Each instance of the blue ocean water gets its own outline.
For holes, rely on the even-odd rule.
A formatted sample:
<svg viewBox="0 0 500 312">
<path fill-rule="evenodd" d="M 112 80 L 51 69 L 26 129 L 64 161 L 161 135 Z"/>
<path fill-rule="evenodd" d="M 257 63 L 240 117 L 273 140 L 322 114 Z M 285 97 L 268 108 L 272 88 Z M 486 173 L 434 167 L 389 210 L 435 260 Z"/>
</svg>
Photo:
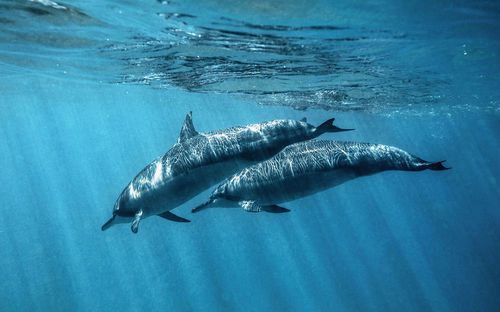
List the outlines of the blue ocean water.
<svg viewBox="0 0 500 312">
<path fill-rule="evenodd" d="M 0 196 L 3 207 L 0 216 L 0 311 L 495 311 L 500 304 L 500 166 L 498 162 L 500 135 L 500 4 L 494 1 L 305 1 L 301 0 L 205 1 L 27 1 L 0 0 Z M 189 211 L 207 198 L 209 190 L 173 211 L 193 221 L 187 225 L 152 217 L 142 221 L 138 235 L 132 234 L 128 225 L 116 225 L 104 233 L 99 228 L 110 217 L 113 205 L 123 187 L 148 163 L 174 145 L 186 113 L 192 109 L 196 130 L 205 131 L 281 118 L 299 119 L 305 116 L 313 125 L 335 116 L 337 125 L 357 131 L 325 135 L 321 138 L 392 144 L 431 161 L 446 159 L 452 171 L 388 172 L 355 180 L 310 197 L 284 204 L 292 212 L 285 214 L 250 214 L 238 209 L 213 209 L 194 215 Z"/>
</svg>

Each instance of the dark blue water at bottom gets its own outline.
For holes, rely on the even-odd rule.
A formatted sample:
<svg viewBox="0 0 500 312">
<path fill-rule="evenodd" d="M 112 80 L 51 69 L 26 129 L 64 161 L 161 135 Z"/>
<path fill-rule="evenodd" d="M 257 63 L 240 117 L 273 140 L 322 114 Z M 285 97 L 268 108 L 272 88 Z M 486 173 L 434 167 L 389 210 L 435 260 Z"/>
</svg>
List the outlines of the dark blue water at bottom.
<svg viewBox="0 0 500 312">
<path fill-rule="evenodd" d="M 492 2 L 426 1 L 397 3 L 324 1 L 209 1 L 194 4 L 190 1 L 86 1 L 55 4 L 49 1 L 0 1 L 0 201 L 0 311 L 496 311 L 500 305 L 500 229 L 499 154 L 500 130 L 498 69 L 500 56 L 498 5 Z M 175 143 L 187 111 L 193 111 L 194 126 L 201 132 L 276 119 L 306 119 L 315 126 L 334 116 L 336 125 L 356 131 L 323 135 L 321 139 L 362 141 L 396 146 L 429 161 L 445 160 L 451 171 L 387 172 L 354 180 L 306 198 L 282 204 L 292 211 L 286 214 L 248 213 L 240 209 L 211 209 L 192 215 L 190 210 L 207 199 L 210 189 L 172 211 L 193 221 L 185 225 L 153 216 L 142 221 L 137 236 L 126 223 L 102 232 L 100 227 L 111 215 L 113 205 L 121 190 L 145 165 L 168 150 Z"/>
</svg>

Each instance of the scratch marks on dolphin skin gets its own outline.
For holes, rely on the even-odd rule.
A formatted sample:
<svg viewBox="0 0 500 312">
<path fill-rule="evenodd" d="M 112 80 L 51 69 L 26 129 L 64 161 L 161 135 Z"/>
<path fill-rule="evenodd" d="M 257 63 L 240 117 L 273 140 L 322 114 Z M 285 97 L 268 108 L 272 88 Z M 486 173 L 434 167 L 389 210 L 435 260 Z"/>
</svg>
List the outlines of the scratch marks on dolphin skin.
<svg viewBox="0 0 500 312">
<path fill-rule="evenodd" d="M 290 144 L 314 138 L 325 132 L 317 130 L 322 127 L 315 127 L 304 121 L 276 120 L 253 125 L 236 127 L 205 133 L 200 133 L 195 130 L 192 124 L 191 113 L 188 113 L 176 144 L 162 156 L 153 161 L 137 174 L 120 195 L 115 204 L 112 218 L 102 226 L 102 230 L 109 228 L 116 215 L 129 217 L 135 215 L 132 230 L 135 234 L 143 212 L 145 216 L 158 215 L 169 220 L 181 222 L 189 221 L 174 215 L 170 211 L 209 187 L 237 171 L 250 165 L 269 158 Z M 333 126 L 325 131 L 330 132 L 344 131 Z M 333 119 L 326 121 L 331 124 Z"/>
<path fill-rule="evenodd" d="M 336 141 L 324 141 L 312 140 L 294 144 L 287 147 L 273 157 L 241 171 L 217 186 L 210 196 L 210 200 L 192 210 L 193 214 L 211 205 L 220 199 L 236 202 L 247 211 L 258 212 L 263 210 L 276 213 L 290 211 L 275 205 L 281 203 L 291 201 L 330 188 L 361 176 L 370 175 L 387 170 L 416 171 L 429 170 L 445 170 L 450 169 L 441 164 L 445 161 L 428 162 L 395 147 L 378 144 Z"/>
<path fill-rule="evenodd" d="M 281 181 L 307 175 L 313 172 L 325 172 L 332 169 L 353 168 L 362 168 L 369 163 L 377 164 L 371 169 L 378 171 L 390 169 L 403 170 L 415 170 L 418 158 L 398 148 L 379 144 L 331 141 L 318 141 L 312 140 L 291 145 L 287 147 L 280 153 L 268 160 L 246 169 L 231 178 L 226 182 L 233 190 L 240 184 L 256 185 L 260 184 L 267 185 L 272 184 L 276 181 Z"/>
<path fill-rule="evenodd" d="M 356 165 L 361 166 L 366 163 L 372 162 L 377 164 L 376 169 L 387 168 L 392 168 L 405 170 L 413 168 L 412 162 L 416 160 L 414 156 L 398 148 L 379 144 L 349 142 L 329 141 L 313 141 L 303 142 L 288 146 L 283 151 L 272 158 L 242 171 L 227 181 L 228 185 L 234 186 L 241 183 L 242 180 L 249 184 L 254 185 L 260 183 L 271 183 L 275 180 L 281 180 L 287 177 L 293 177 L 305 175 L 311 172 L 325 171 L 335 168 L 348 168 Z"/>
<path fill-rule="evenodd" d="M 158 188 L 177 176 L 186 174 L 195 168 L 206 166 L 214 163 L 232 159 L 236 156 L 240 157 L 244 154 L 253 154 L 257 151 L 256 160 L 266 158 L 276 151 L 274 146 L 283 144 L 283 148 L 289 142 L 295 142 L 307 139 L 314 135 L 313 127 L 307 123 L 290 120 L 274 120 L 262 123 L 228 128 L 205 133 L 200 133 L 187 142 L 175 144 L 167 153 L 146 167 L 132 182 L 130 188 L 130 195 L 135 198 L 140 194 L 145 194 Z"/>
<path fill-rule="evenodd" d="M 140 192 L 137 192 L 134 188 L 134 184 L 132 183 L 130 184 L 129 185 L 129 193 L 131 197 L 132 198 L 136 199 L 140 197 Z"/>
<path fill-rule="evenodd" d="M 156 167 L 154 175 L 152 181 L 151 179 L 151 184 L 156 185 L 160 180 L 161 182 L 162 176 L 162 167 L 163 169 L 162 163 L 163 162 L 159 161 L 157 162 L 156 163 Z"/>
<path fill-rule="evenodd" d="M 60 9 L 67 10 L 67 7 L 64 6 L 52 1 L 46 0 L 29 0 L 30 2 L 34 2 L 39 3 L 46 6 L 49 6 L 56 9 Z"/>
</svg>

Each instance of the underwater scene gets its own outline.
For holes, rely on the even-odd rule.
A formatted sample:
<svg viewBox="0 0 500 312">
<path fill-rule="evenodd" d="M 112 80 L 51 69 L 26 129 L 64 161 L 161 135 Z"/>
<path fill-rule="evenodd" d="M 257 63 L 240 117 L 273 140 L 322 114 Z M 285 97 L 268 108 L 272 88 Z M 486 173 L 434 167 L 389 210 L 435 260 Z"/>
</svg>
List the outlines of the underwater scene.
<svg viewBox="0 0 500 312">
<path fill-rule="evenodd" d="M 497 311 L 500 304 L 500 1 L 425 0 L 418 1 L 242 0 L 81 0 L 0 0 L 0 198 L 3 205 L 0 216 L 0 311 Z"/>
</svg>

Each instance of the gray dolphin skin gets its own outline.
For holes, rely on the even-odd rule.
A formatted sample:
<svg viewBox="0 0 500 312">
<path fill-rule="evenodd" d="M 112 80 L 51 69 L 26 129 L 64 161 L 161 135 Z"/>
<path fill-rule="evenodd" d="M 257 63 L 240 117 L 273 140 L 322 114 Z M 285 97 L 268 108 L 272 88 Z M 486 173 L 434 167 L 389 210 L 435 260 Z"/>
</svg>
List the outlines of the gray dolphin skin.
<svg viewBox="0 0 500 312">
<path fill-rule="evenodd" d="M 304 119 L 300 121 L 292 120 L 277 120 L 244 126 L 235 127 L 206 133 L 198 133 L 193 126 L 191 111 L 186 117 L 177 142 L 167 153 L 155 160 L 142 170 L 124 189 L 114 205 L 113 216 L 102 227 L 103 231 L 115 224 L 132 222 L 131 231 L 137 234 L 139 222 L 148 216 L 157 215 L 172 221 L 185 222 L 189 221 L 170 212 L 174 208 L 184 203 L 201 192 L 231 175 L 248 166 L 271 157 L 290 144 L 314 138 L 326 132 L 334 132 L 347 131 L 353 129 L 341 129 L 333 125 L 333 117 L 317 127 L 308 124 Z"/>
<path fill-rule="evenodd" d="M 427 169 L 434 170 L 444 170 L 448 169 L 441 164 L 445 161 L 433 162 L 428 162 L 395 147 L 377 144 L 335 141 L 329 141 L 311 140 L 306 142 L 297 143 L 287 147 L 270 159 L 244 169 L 224 181 L 213 191 L 209 201 L 195 208 L 191 212 L 197 212 L 208 207 L 242 207 L 245 211 L 256 212 L 264 211 L 277 213 L 290 211 L 277 205 L 322 191 L 358 177 L 365 176 L 388 170 L 419 171 Z"/>
</svg>

